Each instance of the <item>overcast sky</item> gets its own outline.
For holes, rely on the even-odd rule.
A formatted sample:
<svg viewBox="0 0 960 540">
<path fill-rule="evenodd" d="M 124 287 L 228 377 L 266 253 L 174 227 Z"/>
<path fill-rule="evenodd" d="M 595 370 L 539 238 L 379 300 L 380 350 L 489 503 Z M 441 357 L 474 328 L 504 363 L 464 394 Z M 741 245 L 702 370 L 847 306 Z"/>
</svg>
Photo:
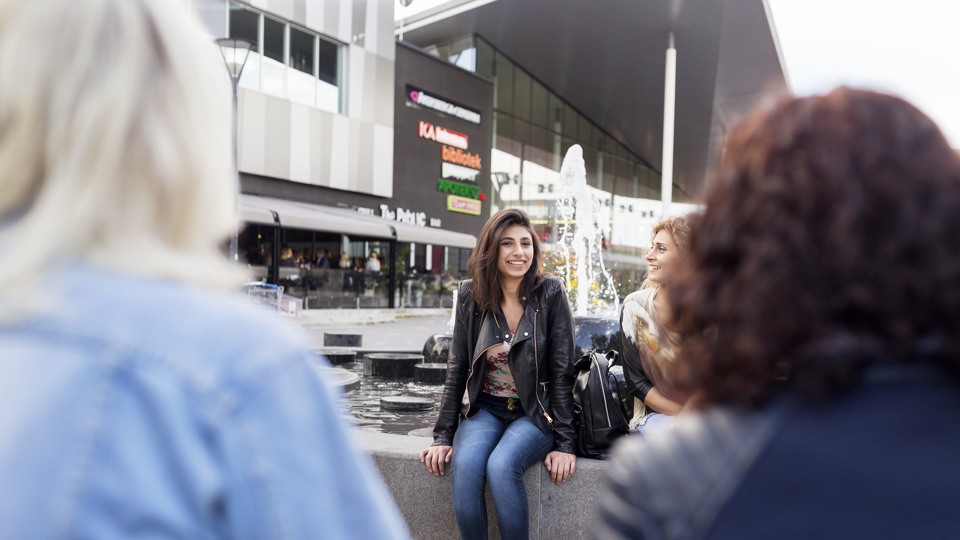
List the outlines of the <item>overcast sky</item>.
<svg viewBox="0 0 960 540">
<path fill-rule="evenodd" d="M 826 91 L 841 84 L 877 89 L 897 94 L 912 102 L 935 120 L 955 148 L 960 148 L 960 2 L 947 0 L 768 0 L 786 64 L 788 78 L 795 93 L 801 95 Z"/>
</svg>

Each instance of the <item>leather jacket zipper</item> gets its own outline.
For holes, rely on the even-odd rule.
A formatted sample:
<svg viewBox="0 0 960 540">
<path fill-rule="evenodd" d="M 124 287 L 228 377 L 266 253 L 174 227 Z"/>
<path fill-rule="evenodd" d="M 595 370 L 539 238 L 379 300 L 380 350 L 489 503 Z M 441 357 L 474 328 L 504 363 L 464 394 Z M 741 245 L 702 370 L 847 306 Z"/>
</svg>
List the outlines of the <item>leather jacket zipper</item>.
<svg viewBox="0 0 960 540">
<path fill-rule="evenodd" d="M 490 346 L 486 348 L 473 358 L 468 368 L 468 377 L 466 381 L 466 397 L 468 406 L 467 413 L 472 407 L 472 402 L 469 390 L 470 379 L 474 372 L 475 365 L 478 359 L 482 357 L 488 351 L 496 345 L 496 342 Z"/>
<path fill-rule="evenodd" d="M 533 339 L 534 343 L 535 363 L 535 371 L 537 382 L 546 390 L 546 383 L 540 382 L 539 375 L 539 363 L 537 341 L 537 334 L 539 311 L 539 307 L 535 311 L 535 316 L 533 332 L 534 332 Z M 535 396 L 543 414 L 552 427 L 553 422 L 552 417 L 548 414 L 539 397 L 539 392 L 535 391 Z"/>
</svg>

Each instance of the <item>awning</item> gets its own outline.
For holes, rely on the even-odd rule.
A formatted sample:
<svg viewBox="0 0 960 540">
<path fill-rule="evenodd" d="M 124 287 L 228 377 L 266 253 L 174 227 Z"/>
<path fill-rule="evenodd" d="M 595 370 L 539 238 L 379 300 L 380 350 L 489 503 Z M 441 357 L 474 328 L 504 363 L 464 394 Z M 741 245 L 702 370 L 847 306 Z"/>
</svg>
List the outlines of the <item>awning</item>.
<svg viewBox="0 0 960 540">
<path fill-rule="evenodd" d="M 312 230 L 378 238 L 394 238 L 394 233 L 388 223 L 353 218 L 362 216 L 353 211 L 350 216 L 330 212 L 331 208 L 285 200 L 246 194 L 239 194 L 240 219 L 249 223 L 275 224 L 270 211 L 277 212 L 281 226 Z"/>
<path fill-rule="evenodd" d="M 474 249 L 476 245 L 476 237 L 472 235 L 436 228 L 424 227 L 420 227 L 403 223 L 391 223 L 396 229 L 397 240 L 401 242 L 409 242 Z"/>
<path fill-rule="evenodd" d="M 240 220 L 248 223 L 275 224 L 271 211 L 277 213 L 282 227 L 288 227 L 377 238 L 394 238 L 399 241 L 474 249 L 477 239 L 472 235 L 437 228 L 421 227 L 404 223 L 385 220 L 381 217 L 361 214 L 353 210 L 246 194 L 240 194 L 239 199 Z"/>
</svg>

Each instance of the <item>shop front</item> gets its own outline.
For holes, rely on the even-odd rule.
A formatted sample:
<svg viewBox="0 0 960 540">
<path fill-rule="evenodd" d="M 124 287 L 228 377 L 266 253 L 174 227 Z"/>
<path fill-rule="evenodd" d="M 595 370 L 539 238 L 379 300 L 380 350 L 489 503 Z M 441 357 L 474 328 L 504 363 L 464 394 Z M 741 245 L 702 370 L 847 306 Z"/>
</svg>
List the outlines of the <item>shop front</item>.
<svg viewBox="0 0 960 540">
<path fill-rule="evenodd" d="M 240 262 L 247 265 L 253 280 L 284 286 L 284 294 L 302 299 L 304 309 L 422 307 L 450 307 L 456 284 L 466 276 L 466 261 L 477 240 L 472 235 L 394 221 L 348 209 L 274 198 L 243 194 L 239 201 L 240 213 L 245 225 L 238 238 Z"/>
</svg>

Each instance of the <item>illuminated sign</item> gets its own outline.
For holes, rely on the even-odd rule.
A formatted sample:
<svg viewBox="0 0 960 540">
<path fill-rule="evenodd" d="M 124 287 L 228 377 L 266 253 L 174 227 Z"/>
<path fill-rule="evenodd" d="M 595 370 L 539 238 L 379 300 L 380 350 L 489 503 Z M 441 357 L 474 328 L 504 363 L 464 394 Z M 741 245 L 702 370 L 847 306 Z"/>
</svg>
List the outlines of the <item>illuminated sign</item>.
<svg viewBox="0 0 960 540">
<path fill-rule="evenodd" d="M 482 204 L 479 200 L 468 199 L 454 195 L 448 195 L 447 202 L 447 209 L 450 211 L 474 215 L 480 215 Z"/>
<path fill-rule="evenodd" d="M 388 220 L 400 222 L 423 227 L 427 225 L 427 215 L 423 212 L 418 212 L 411 210 L 406 210 L 399 207 L 392 211 L 387 205 L 381 204 L 379 207 L 381 211 L 381 217 Z"/>
<path fill-rule="evenodd" d="M 472 169 L 451 163 L 444 162 L 442 164 L 441 177 L 447 179 L 455 179 L 463 181 L 475 182 L 480 172 L 479 170 Z"/>
<path fill-rule="evenodd" d="M 459 148 L 455 148 L 444 145 L 442 147 L 442 160 L 451 163 L 475 169 L 481 169 L 481 158 L 479 154 L 473 154 L 469 152 L 465 152 Z"/>
<path fill-rule="evenodd" d="M 467 135 L 422 121 L 418 123 L 418 135 L 423 138 L 465 150 L 468 148 L 468 137 Z"/>
<path fill-rule="evenodd" d="M 406 95 L 409 102 L 447 114 L 478 125 L 481 123 L 481 116 L 479 112 L 431 95 L 423 91 L 407 85 L 407 91 Z"/>
<path fill-rule="evenodd" d="M 437 187 L 437 191 L 454 195 L 465 197 L 472 199 L 482 199 L 481 188 L 475 184 L 467 184 L 459 182 L 447 180 L 439 180 Z"/>
</svg>

